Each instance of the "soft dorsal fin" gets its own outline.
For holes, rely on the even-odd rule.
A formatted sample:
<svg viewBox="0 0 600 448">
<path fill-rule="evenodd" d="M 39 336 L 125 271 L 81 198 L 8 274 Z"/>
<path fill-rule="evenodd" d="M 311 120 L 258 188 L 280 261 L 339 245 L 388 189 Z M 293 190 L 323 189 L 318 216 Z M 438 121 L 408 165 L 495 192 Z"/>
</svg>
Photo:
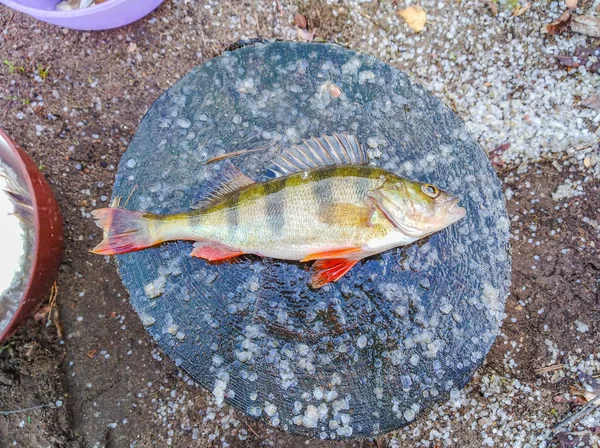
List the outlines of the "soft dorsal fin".
<svg viewBox="0 0 600 448">
<path fill-rule="evenodd" d="M 286 148 L 272 163 L 269 169 L 274 176 L 278 177 L 305 170 L 308 170 L 324 166 L 335 165 L 364 165 L 368 163 L 368 157 L 366 152 L 360 144 L 355 136 L 334 133 L 331 137 L 326 135 L 319 137 L 315 137 L 303 141 L 303 143 Z"/>
<path fill-rule="evenodd" d="M 256 183 L 240 171 L 236 166 L 229 162 L 225 162 L 215 179 L 207 182 L 202 186 L 202 199 L 198 202 L 192 205 L 191 208 L 196 209 L 203 209 L 217 202 L 226 196 L 254 183 Z"/>
</svg>

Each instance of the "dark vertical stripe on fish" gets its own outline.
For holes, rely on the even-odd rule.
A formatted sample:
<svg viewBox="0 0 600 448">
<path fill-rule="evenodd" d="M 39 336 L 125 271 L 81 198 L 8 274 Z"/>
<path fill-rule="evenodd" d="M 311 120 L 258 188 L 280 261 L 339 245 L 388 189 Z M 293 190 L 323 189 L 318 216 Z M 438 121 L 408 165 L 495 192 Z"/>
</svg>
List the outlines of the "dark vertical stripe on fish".
<svg viewBox="0 0 600 448">
<path fill-rule="evenodd" d="M 226 212 L 226 219 L 227 233 L 233 241 L 236 237 L 239 221 L 239 215 L 240 195 L 239 191 L 232 194 L 231 199 L 231 205 L 227 208 Z"/>
<path fill-rule="evenodd" d="M 275 235 L 279 235 L 284 231 L 285 221 L 285 206 L 284 193 L 285 179 L 282 179 L 281 182 L 275 182 L 269 185 L 264 185 L 264 195 L 263 199 L 265 204 L 265 218 L 270 231 Z"/>
<path fill-rule="evenodd" d="M 325 219 L 329 212 L 331 204 L 333 200 L 332 189 L 333 178 L 324 178 L 326 179 L 317 180 L 312 183 L 312 193 L 314 197 L 314 201 L 318 204 L 318 214 L 321 219 Z"/>
</svg>

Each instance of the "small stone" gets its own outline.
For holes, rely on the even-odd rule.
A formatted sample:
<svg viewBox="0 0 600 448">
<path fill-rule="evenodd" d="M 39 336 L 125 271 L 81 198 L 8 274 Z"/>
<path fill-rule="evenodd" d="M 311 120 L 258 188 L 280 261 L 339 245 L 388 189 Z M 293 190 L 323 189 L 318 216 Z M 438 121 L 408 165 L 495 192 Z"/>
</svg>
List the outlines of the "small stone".
<svg viewBox="0 0 600 448">
<path fill-rule="evenodd" d="M 371 137 L 367 139 L 367 145 L 372 148 L 377 148 L 378 146 L 378 144 L 375 138 Z"/>
<path fill-rule="evenodd" d="M 271 417 L 276 413 L 277 409 L 278 408 L 274 405 L 268 402 L 267 403 L 264 408 L 264 410 L 267 416 Z"/>
<path fill-rule="evenodd" d="M 593 161 L 591 157 L 585 157 L 583 162 L 585 167 L 588 168 L 590 168 L 594 166 L 595 165 L 595 161 Z"/>
<path fill-rule="evenodd" d="M 589 326 L 586 324 L 578 320 L 576 320 L 575 323 L 577 327 L 577 331 L 581 333 L 585 333 L 589 330 Z"/>
<path fill-rule="evenodd" d="M 447 303 L 441 306 L 440 309 L 441 312 L 446 315 L 450 313 L 452 311 L 453 307 L 452 305 Z"/>
<path fill-rule="evenodd" d="M 357 340 L 357 346 L 361 349 L 366 347 L 367 343 L 367 339 L 365 335 L 361 335 Z"/>
<path fill-rule="evenodd" d="M 155 323 L 155 319 L 151 316 L 147 314 L 142 314 L 141 317 L 142 324 L 145 326 L 150 326 L 154 324 Z"/>
<path fill-rule="evenodd" d="M 180 118 L 176 120 L 176 124 L 180 127 L 186 129 L 190 127 L 191 126 L 191 122 L 187 119 L 183 118 Z"/>
<path fill-rule="evenodd" d="M 324 388 L 318 387 L 314 389 L 313 394 L 314 398 L 317 400 L 322 400 L 324 396 L 323 389 Z"/>
</svg>

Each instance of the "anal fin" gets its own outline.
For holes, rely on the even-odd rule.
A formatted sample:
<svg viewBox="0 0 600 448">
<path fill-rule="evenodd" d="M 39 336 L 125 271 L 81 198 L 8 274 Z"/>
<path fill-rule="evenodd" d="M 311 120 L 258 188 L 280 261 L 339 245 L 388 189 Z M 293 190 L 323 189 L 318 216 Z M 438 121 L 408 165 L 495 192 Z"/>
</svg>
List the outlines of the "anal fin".
<svg viewBox="0 0 600 448">
<path fill-rule="evenodd" d="M 190 256 L 201 258 L 211 261 L 218 261 L 233 258 L 245 253 L 214 242 L 195 242 L 193 251 L 190 254 Z"/>
<path fill-rule="evenodd" d="M 311 286 L 316 289 L 320 288 L 328 283 L 337 281 L 347 273 L 359 260 L 338 258 L 339 259 L 327 259 L 317 260 L 312 267 L 313 275 L 310 282 Z"/>
<path fill-rule="evenodd" d="M 335 249 L 310 254 L 299 261 L 304 262 L 313 260 L 328 259 L 339 259 L 349 254 L 356 253 L 361 251 L 361 247 L 351 247 L 347 248 Z"/>
</svg>

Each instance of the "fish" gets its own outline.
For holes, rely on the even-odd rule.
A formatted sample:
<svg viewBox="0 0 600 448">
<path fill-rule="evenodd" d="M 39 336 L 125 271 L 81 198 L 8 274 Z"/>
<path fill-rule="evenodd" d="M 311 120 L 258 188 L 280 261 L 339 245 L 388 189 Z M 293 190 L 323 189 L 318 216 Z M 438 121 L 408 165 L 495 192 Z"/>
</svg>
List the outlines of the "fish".
<svg viewBox="0 0 600 448">
<path fill-rule="evenodd" d="M 97 0 L 96 1 L 92 0 L 63 0 L 56 5 L 55 9 L 59 11 L 67 11 L 87 8 L 88 7 L 100 2 Z"/>
<path fill-rule="evenodd" d="M 391 172 L 369 164 L 367 152 L 354 135 L 334 134 L 311 138 L 283 150 L 271 163 L 268 180 L 255 182 L 227 160 L 219 171 L 218 180 L 206 186 L 208 194 L 189 211 L 164 215 L 113 207 L 98 209 L 92 212 L 98 226 L 103 229 L 103 239 L 91 252 L 102 255 L 116 255 L 144 249 L 169 241 L 180 240 L 195 241 L 190 256 L 214 262 L 233 259 L 245 253 L 263 257 L 304 262 L 313 261 L 309 286 L 315 289 L 339 280 L 361 260 L 396 247 L 407 245 L 456 223 L 466 215 L 466 210 L 458 205 L 459 199 L 431 184 L 417 182 L 397 176 Z"/>
</svg>

